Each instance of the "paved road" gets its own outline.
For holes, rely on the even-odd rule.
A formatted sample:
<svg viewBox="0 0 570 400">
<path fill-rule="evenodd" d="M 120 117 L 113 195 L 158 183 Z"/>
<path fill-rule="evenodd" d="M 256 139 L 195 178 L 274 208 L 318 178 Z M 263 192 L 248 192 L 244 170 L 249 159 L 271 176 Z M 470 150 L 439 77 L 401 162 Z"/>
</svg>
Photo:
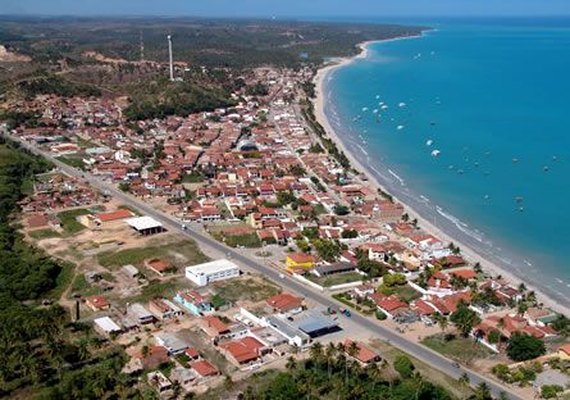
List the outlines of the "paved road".
<svg viewBox="0 0 570 400">
<path fill-rule="evenodd" d="M 9 136 L 11 139 L 19 141 L 25 148 L 50 160 L 61 170 L 67 174 L 84 179 L 94 187 L 114 197 L 163 223 L 165 227 L 171 231 L 190 237 L 201 245 L 209 248 L 259 273 L 276 282 L 281 286 L 325 307 L 342 307 L 341 303 L 326 295 L 300 283 L 289 276 L 283 276 L 280 272 L 240 253 L 215 240 L 203 233 L 194 230 L 182 229 L 181 223 L 173 217 L 155 209 L 141 200 L 118 190 L 112 185 L 96 177 L 78 170 L 55 159 L 52 155 L 14 137 Z M 365 317 L 355 312 L 349 320 L 342 317 L 348 323 L 353 323 L 372 333 L 379 338 L 387 341 L 392 345 L 456 379 L 460 377 L 463 373 L 467 374 L 472 385 L 477 385 L 484 382 L 489 386 L 493 394 L 497 396 L 503 391 L 511 399 L 524 399 L 506 387 L 475 372 L 462 367 L 456 367 L 453 362 L 428 348 L 411 341 L 382 325 L 376 321 Z"/>
</svg>

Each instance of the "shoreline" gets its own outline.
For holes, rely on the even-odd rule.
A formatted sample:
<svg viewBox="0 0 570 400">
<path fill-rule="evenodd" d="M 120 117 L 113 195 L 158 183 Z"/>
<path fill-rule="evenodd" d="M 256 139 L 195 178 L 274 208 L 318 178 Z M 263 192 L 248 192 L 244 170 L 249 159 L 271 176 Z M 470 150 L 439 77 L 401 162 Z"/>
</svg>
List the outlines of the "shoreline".
<svg viewBox="0 0 570 400">
<path fill-rule="evenodd" d="M 416 207 L 411 206 L 400 198 L 394 191 L 387 187 L 387 183 L 381 181 L 371 167 L 365 166 L 354 153 L 348 144 L 348 139 L 343 140 L 339 134 L 333 127 L 325 111 L 327 101 L 325 89 L 326 83 L 330 73 L 337 69 L 349 65 L 357 60 L 367 58 L 369 53 L 369 46 L 374 43 L 382 43 L 403 40 L 422 38 L 427 31 L 423 31 L 420 35 L 407 36 L 382 40 L 364 42 L 357 45 L 362 51 L 356 56 L 336 59 L 319 69 L 314 79 L 316 97 L 313 101 L 316 121 L 321 124 L 329 137 L 349 159 L 353 168 L 365 175 L 373 189 L 379 188 L 393 196 L 395 200 L 401 203 L 408 214 L 417 218 L 420 228 L 446 242 L 451 242 L 460 247 L 465 260 L 471 263 L 480 262 L 483 270 L 495 276 L 500 275 L 510 282 L 514 287 L 523 282 L 529 291 L 534 291 L 537 296 L 539 303 L 565 315 L 570 315 L 570 306 L 563 304 L 553 296 L 538 288 L 533 282 L 529 282 L 518 276 L 515 272 L 511 271 L 508 265 L 500 265 L 500 262 L 492 261 L 486 256 L 477 251 L 450 233 L 431 222 L 422 212 L 418 212 Z M 391 170 L 386 167 L 383 171 L 391 175 Z"/>
</svg>

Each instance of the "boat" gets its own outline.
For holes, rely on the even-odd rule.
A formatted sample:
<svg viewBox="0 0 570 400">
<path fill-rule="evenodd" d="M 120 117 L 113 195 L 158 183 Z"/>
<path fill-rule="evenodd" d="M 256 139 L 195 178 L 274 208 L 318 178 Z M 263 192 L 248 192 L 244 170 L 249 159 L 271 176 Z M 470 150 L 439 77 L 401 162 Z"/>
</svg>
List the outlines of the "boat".
<svg viewBox="0 0 570 400">
<path fill-rule="evenodd" d="M 404 129 L 404 125 L 398 125 L 397 128 L 399 130 L 403 130 Z"/>
<path fill-rule="evenodd" d="M 363 107 L 362 110 L 362 112 L 364 112 L 368 111 L 368 107 Z"/>
<path fill-rule="evenodd" d="M 438 157 L 440 155 L 441 151 L 436 149 L 432 151 L 431 154 L 434 157 Z"/>
<path fill-rule="evenodd" d="M 402 108 L 402 107 L 406 107 L 406 103 L 405 102 L 401 102 L 397 105 Z"/>
<path fill-rule="evenodd" d="M 433 140 L 430 139 L 426 141 L 426 146 L 431 146 L 433 144 Z"/>
</svg>

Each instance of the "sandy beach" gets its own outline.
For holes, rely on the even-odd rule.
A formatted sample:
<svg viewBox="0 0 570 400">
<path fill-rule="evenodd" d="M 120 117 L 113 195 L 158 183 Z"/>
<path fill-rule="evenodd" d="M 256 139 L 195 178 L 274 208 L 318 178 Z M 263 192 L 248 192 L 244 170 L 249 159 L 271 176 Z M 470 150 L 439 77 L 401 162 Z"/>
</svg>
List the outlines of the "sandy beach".
<svg viewBox="0 0 570 400">
<path fill-rule="evenodd" d="M 538 288 L 532 282 L 528 282 L 522 277 L 514 274 L 507 265 L 503 265 L 476 251 L 454 235 L 450 235 L 447 229 L 438 227 L 427 218 L 400 198 L 397 193 L 387 187 L 385 183 L 380 181 L 370 168 L 370 166 L 364 165 L 348 146 L 346 142 L 332 126 L 325 112 L 326 100 L 325 85 L 331 72 L 338 68 L 348 65 L 356 60 L 368 57 L 369 51 L 368 47 L 372 43 L 382 42 L 380 41 L 366 42 L 357 45 L 362 50 L 356 57 L 336 59 L 319 70 L 314 79 L 317 97 L 314 101 L 315 115 L 318 121 L 324 128 L 329 136 L 346 155 L 354 168 L 366 174 L 369 184 L 375 189 L 379 188 L 393 195 L 395 199 L 402 203 L 411 218 L 417 218 L 421 228 L 427 232 L 447 242 L 452 242 L 460 247 L 464 258 L 471 263 L 480 262 L 484 270 L 494 275 L 501 275 L 512 283 L 516 287 L 523 281 L 527 288 L 535 292 L 540 302 L 558 312 L 570 315 L 570 308 Z M 416 39 L 424 35 L 389 39 L 386 41 Z"/>
</svg>

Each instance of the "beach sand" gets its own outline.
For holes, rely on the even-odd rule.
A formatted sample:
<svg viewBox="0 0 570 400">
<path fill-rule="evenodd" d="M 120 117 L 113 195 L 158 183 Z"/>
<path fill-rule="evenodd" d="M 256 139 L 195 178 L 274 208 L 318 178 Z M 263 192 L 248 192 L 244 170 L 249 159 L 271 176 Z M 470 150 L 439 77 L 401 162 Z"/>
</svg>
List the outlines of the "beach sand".
<svg viewBox="0 0 570 400">
<path fill-rule="evenodd" d="M 383 41 L 377 41 L 363 42 L 357 46 L 362 50 L 357 56 L 349 58 L 342 58 L 336 59 L 319 70 L 314 79 L 316 90 L 316 99 L 314 100 L 315 114 L 316 119 L 323 127 L 329 136 L 346 155 L 355 169 L 366 174 L 369 184 L 375 189 L 379 188 L 388 193 L 393 194 L 382 185 L 367 166 L 363 165 L 351 152 L 329 122 L 325 112 L 326 101 L 324 87 L 330 73 L 336 69 L 368 56 L 368 47 L 371 43 L 418 38 L 424 35 L 413 36 L 390 39 Z M 570 308 L 561 304 L 534 286 L 531 282 L 527 282 L 515 275 L 505 267 L 489 260 L 447 233 L 443 231 L 395 196 L 395 200 L 403 204 L 406 211 L 412 219 L 417 218 L 420 226 L 423 230 L 447 242 L 452 242 L 461 248 L 463 257 L 470 263 L 480 262 L 485 271 L 494 275 L 500 275 L 516 287 L 523 281 L 527 289 L 535 292 L 539 302 L 556 311 L 570 316 Z"/>
</svg>

